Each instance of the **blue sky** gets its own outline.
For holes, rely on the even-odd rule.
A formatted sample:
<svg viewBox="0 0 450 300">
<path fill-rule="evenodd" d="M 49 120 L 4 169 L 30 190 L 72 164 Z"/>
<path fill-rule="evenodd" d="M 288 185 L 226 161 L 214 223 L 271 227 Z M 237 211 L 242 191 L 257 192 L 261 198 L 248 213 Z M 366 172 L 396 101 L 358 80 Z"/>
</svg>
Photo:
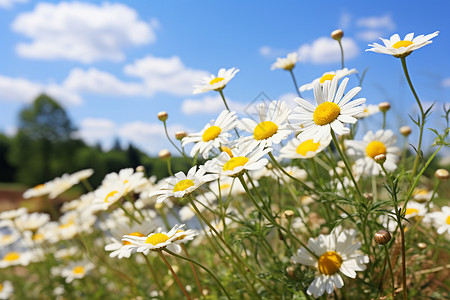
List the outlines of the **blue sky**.
<svg viewBox="0 0 450 300">
<path fill-rule="evenodd" d="M 279 57 L 297 50 L 300 54 L 300 61 L 294 69 L 299 84 L 308 83 L 325 72 L 340 69 L 340 61 L 337 43 L 329 38 L 331 31 L 340 27 L 346 32 L 343 40 L 346 56 L 346 67 L 368 71 L 360 96 L 366 98 L 369 105 L 389 100 L 393 108 L 388 120 L 394 130 L 401 125 L 410 125 L 408 114 L 417 111 L 402 72 L 400 60 L 387 55 L 365 52 L 368 44 L 397 33 L 403 36 L 410 32 L 425 34 L 440 30 L 433 43 L 415 52 L 406 59 L 413 82 L 423 102 L 427 105 L 435 101 L 439 104 L 430 121 L 429 127 L 442 128 L 441 111 L 442 103 L 449 102 L 450 90 L 450 61 L 447 54 L 450 47 L 448 14 L 450 1 L 278 1 L 123 1 L 119 2 L 87 1 L 52 1 L 0 0 L 0 131 L 13 135 L 17 124 L 18 112 L 44 91 L 62 103 L 79 130 L 79 135 L 91 144 L 100 141 L 107 147 L 118 136 L 124 143 L 131 142 L 149 153 L 157 153 L 160 149 L 169 148 L 156 114 L 163 109 L 169 113 L 169 131 L 173 133 L 178 130 L 197 131 L 222 111 L 222 104 L 215 92 L 197 95 L 192 94 L 192 85 L 205 75 L 216 74 L 219 69 L 235 67 L 241 70 L 223 91 L 234 109 L 241 111 L 262 92 L 273 99 L 293 100 L 295 91 L 289 74 L 282 70 L 270 70 L 271 64 Z M 379 118 L 364 121 L 364 129 L 380 129 Z M 357 84 L 356 78 L 352 76 L 349 88 Z M 312 99 L 312 93 L 304 93 L 305 98 Z"/>
</svg>

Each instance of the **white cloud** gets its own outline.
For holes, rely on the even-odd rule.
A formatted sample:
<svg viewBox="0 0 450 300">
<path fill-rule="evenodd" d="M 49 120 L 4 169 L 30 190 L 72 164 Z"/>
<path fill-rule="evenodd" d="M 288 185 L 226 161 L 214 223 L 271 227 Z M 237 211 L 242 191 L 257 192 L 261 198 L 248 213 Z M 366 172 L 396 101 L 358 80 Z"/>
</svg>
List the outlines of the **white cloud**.
<svg viewBox="0 0 450 300">
<path fill-rule="evenodd" d="M 363 40 L 367 42 L 371 42 L 375 41 L 379 39 L 379 37 L 383 37 L 384 33 L 383 31 L 377 30 L 365 30 L 356 33 L 356 37 L 361 40 Z"/>
<path fill-rule="evenodd" d="M 42 93 L 45 93 L 54 98 L 62 104 L 65 105 L 78 105 L 82 103 L 82 98 L 72 91 L 60 86 L 53 84 L 45 85 L 30 81 L 23 78 L 13 78 L 0 75 L 0 100 L 24 103 L 32 103 L 34 99 Z"/>
<path fill-rule="evenodd" d="M 97 60 L 109 60 L 118 61 L 123 60 L 125 56 L 123 50 L 128 47 L 143 45 L 154 42 L 156 38 L 151 24 L 139 20 L 136 11 L 123 4 L 106 2 L 100 5 L 78 2 L 61 2 L 57 4 L 45 3 L 37 4 L 34 11 L 20 14 L 13 22 L 12 27 L 14 31 L 21 33 L 30 38 L 32 42 L 18 44 L 16 50 L 19 55 L 30 58 L 39 59 L 64 59 L 80 61 L 86 63 L 90 63 Z M 152 24 L 156 24 L 153 20 Z"/>
<path fill-rule="evenodd" d="M 303 62 L 309 62 L 315 64 L 326 64 L 340 62 L 341 60 L 341 54 L 340 50 L 339 45 L 336 41 L 329 37 L 320 37 L 311 43 L 313 44 L 305 44 L 300 46 L 298 50 L 299 54 L 299 60 Z M 341 40 L 344 51 L 345 59 L 348 60 L 353 58 L 357 56 L 359 52 L 359 48 L 353 39 L 345 37 Z"/>
<path fill-rule="evenodd" d="M 356 21 L 356 25 L 360 27 L 365 27 L 369 29 L 376 29 L 383 28 L 390 31 L 395 30 L 396 26 L 394 22 L 390 13 L 388 13 L 384 15 L 379 17 L 371 16 L 373 17 L 360 18 Z"/>
<path fill-rule="evenodd" d="M 138 95 L 144 95 L 144 88 L 142 84 L 138 83 L 131 83 L 123 82 L 112 74 L 93 68 L 87 70 L 83 70 L 78 68 L 72 70 L 67 78 L 64 80 L 63 85 L 68 89 L 82 93 L 84 92 L 91 93 L 109 95 L 125 96 Z"/>
<path fill-rule="evenodd" d="M 0 0 L 0 7 L 3 8 L 10 8 L 16 3 L 26 3 L 29 1 L 27 0 Z"/>
<path fill-rule="evenodd" d="M 114 122 L 107 119 L 102 119 L 88 118 L 80 121 L 80 128 L 77 133 L 77 136 L 80 137 L 89 144 L 93 145 L 99 142 L 107 143 L 108 145 L 112 144 L 112 140 L 117 136 L 116 126 Z"/>
<path fill-rule="evenodd" d="M 193 85 L 198 83 L 201 78 L 210 75 L 206 71 L 187 68 L 178 56 L 173 56 L 169 58 L 147 56 L 132 63 L 124 66 L 124 73 L 128 75 L 137 77 L 143 80 L 148 93 L 152 94 L 156 92 L 165 92 L 177 95 L 185 95 L 192 94 L 193 89 Z"/>
<path fill-rule="evenodd" d="M 259 53 L 263 56 L 270 58 L 273 58 L 282 56 L 286 54 L 287 52 L 287 51 L 283 49 L 279 49 L 273 48 L 269 46 L 263 46 L 259 48 Z"/>
<path fill-rule="evenodd" d="M 339 27 L 344 30 L 348 28 L 350 25 L 352 17 L 350 13 L 345 12 L 341 14 L 339 22 Z"/>
<path fill-rule="evenodd" d="M 450 77 L 448 78 L 446 78 L 442 80 L 442 83 L 441 83 L 443 87 L 450 87 Z"/>
<path fill-rule="evenodd" d="M 187 115 L 202 114 L 210 114 L 219 113 L 226 108 L 225 107 L 222 98 L 219 95 L 215 96 L 206 96 L 201 99 L 187 99 L 183 101 L 181 108 L 182 112 Z M 237 102 L 227 99 L 227 103 L 230 109 L 230 110 L 239 112 L 244 110 L 249 104 Z"/>
</svg>

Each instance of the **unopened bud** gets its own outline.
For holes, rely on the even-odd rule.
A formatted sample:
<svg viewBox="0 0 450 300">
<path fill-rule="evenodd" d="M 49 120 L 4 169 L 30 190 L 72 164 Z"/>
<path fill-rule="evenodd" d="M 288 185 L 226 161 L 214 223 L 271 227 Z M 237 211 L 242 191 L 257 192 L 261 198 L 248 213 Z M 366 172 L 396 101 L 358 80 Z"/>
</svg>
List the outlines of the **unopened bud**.
<svg viewBox="0 0 450 300">
<path fill-rule="evenodd" d="M 160 121 L 165 122 L 168 118 L 168 113 L 164 111 L 162 111 L 158 113 L 157 116 Z"/>
<path fill-rule="evenodd" d="M 187 132 L 185 131 L 179 131 L 175 133 L 175 135 L 176 139 L 181 141 L 183 138 L 187 136 Z"/>
<path fill-rule="evenodd" d="M 145 167 L 141 165 L 140 165 L 136 167 L 136 172 L 144 172 L 145 171 Z"/>
<path fill-rule="evenodd" d="M 171 158 L 171 154 L 169 150 L 165 149 L 163 150 L 161 150 L 158 155 L 161 160 L 167 160 Z"/>
<path fill-rule="evenodd" d="M 343 30 L 339 29 L 336 30 L 335 30 L 331 33 L 331 37 L 335 40 L 340 41 L 342 38 L 344 34 Z"/>
<path fill-rule="evenodd" d="M 399 128 L 399 131 L 402 135 L 406 137 L 410 135 L 412 130 L 411 127 L 407 126 L 403 126 Z"/>
<path fill-rule="evenodd" d="M 383 165 L 385 163 L 386 159 L 386 155 L 384 154 L 380 154 L 374 157 L 375 162 L 376 162 L 381 165 Z"/>
<path fill-rule="evenodd" d="M 387 112 L 390 108 L 391 106 L 389 102 L 381 102 L 383 103 L 379 103 L 378 106 L 380 110 L 380 111 L 384 112 Z"/>
<path fill-rule="evenodd" d="M 383 229 L 383 230 L 378 231 L 374 236 L 374 239 L 376 243 L 380 245 L 384 245 L 388 243 L 391 239 L 391 235 L 388 231 Z"/>
<path fill-rule="evenodd" d="M 448 171 L 444 169 L 437 169 L 435 172 L 435 177 L 441 181 L 447 181 L 449 179 L 450 175 Z"/>
<path fill-rule="evenodd" d="M 293 265 L 289 266 L 286 269 L 286 271 L 289 277 L 291 277 L 293 280 L 295 277 L 295 271 L 296 267 Z"/>
<path fill-rule="evenodd" d="M 424 249 L 428 246 L 426 245 L 428 244 L 421 242 L 417 244 L 418 248 L 423 250 Z"/>
<path fill-rule="evenodd" d="M 295 214 L 296 213 L 292 210 L 286 210 L 285 212 L 284 210 L 284 215 L 287 219 L 291 219 Z"/>
</svg>

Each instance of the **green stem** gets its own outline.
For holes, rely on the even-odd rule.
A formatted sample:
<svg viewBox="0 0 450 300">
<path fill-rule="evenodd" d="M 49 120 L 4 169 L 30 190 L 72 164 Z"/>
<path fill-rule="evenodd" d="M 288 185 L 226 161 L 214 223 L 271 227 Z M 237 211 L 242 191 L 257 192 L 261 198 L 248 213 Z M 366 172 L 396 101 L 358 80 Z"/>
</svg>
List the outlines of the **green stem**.
<svg viewBox="0 0 450 300">
<path fill-rule="evenodd" d="M 201 264 L 187 257 L 184 257 L 173 252 L 165 248 L 164 251 L 165 251 L 172 255 L 176 257 L 187 261 L 198 266 L 204 270 L 213 277 L 214 280 L 218 283 L 220 287 L 223 291 L 228 299 L 231 299 L 229 295 L 224 287 L 218 279 L 214 274 L 213 272 L 212 272 L 207 268 Z"/>
<path fill-rule="evenodd" d="M 223 90 L 219 90 L 219 92 L 223 101 L 223 102 L 225 106 L 228 111 L 231 111 L 228 106 L 224 95 L 223 92 Z M 234 128 L 235 134 L 236 132 L 237 137 L 241 137 L 240 136 L 236 128 Z"/>
<path fill-rule="evenodd" d="M 283 167 L 277 162 L 275 158 L 271 152 L 268 153 L 268 154 L 272 161 L 275 166 L 282 172 L 290 178 L 294 180 L 296 182 L 300 183 L 306 191 L 312 192 L 312 189 L 303 182 L 292 176 L 292 175 L 285 171 Z"/>
<path fill-rule="evenodd" d="M 383 113 L 383 118 L 382 129 L 385 130 L 386 122 L 386 111 L 381 112 Z"/>
<path fill-rule="evenodd" d="M 171 139 L 168 133 L 167 128 L 166 121 L 163 121 L 164 128 L 166 136 L 167 137 L 169 141 L 182 156 L 187 160 L 190 164 L 195 165 L 176 145 Z"/>
<path fill-rule="evenodd" d="M 383 245 L 386 255 L 386 256 L 388 263 L 392 284 L 392 299 L 394 299 L 395 285 L 393 270 L 391 263 L 391 262 L 387 245 Z"/>
<path fill-rule="evenodd" d="M 341 68 L 344 69 L 344 52 L 343 47 L 341 41 L 342 40 L 338 40 L 339 45 L 341 53 Z"/>
<path fill-rule="evenodd" d="M 290 72 L 294 85 L 295 89 L 299 97 L 302 98 L 301 93 L 300 93 L 298 85 L 293 72 L 292 69 L 288 71 Z"/>
<path fill-rule="evenodd" d="M 166 264 L 173 276 L 175 280 L 179 286 L 183 293 L 186 297 L 189 300 L 191 299 L 183 286 L 179 280 L 178 277 L 173 269 L 165 257 L 165 255 L 161 252 L 163 251 L 158 251 L 158 253 L 163 260 L 165 264 Z"/>
</svg>

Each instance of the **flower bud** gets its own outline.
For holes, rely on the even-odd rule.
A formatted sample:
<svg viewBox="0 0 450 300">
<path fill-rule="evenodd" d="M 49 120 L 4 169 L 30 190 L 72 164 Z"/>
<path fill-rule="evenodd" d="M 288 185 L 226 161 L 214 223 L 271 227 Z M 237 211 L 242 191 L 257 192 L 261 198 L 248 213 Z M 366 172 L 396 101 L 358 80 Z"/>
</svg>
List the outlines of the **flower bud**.
<svg viewBox="0 0 450 300">
<path fill-rule="evenodd" d="M 386 155 L 384 154 L 380 154 L 374 157 L 375 162 L 381 165 L 383 165 L 385 163 L 386 159 Z"/>
<path fill-rule="evenodd" d="M 144 172 L 145 171 L 145 167 L 141 165 L 140 165 L 136 167 L 136 172 Z"/>
<path fill-rule="evenodd" d="M 287 273 L 289 277 L 291 277 L 293 280 L 295 277 L 295 271 L 296 267 L 293 265 L 291 265 L 287 267 L 286 270 Z"/>
<path fill-rule="evenodd" d="M 374 236 L 374 239 L 376 243 L 380 245 L 384 245 L 388 243 L 391 239 L 391 234 L 387 231 L 383 229 L 383 230 L 378 231 Z"/>
<path fill-rule="evenodd" d="M 179 131 L 175 133 L 175 137 L 176 139 L 181 141 L 183 138 L 187 136 L 187 132 L 185 131 Z"/>
<path fill-rule="evenodd" d="M 158 155 L 161 160 L 167 160 L 171 158 L 171 154 L 169 150 L 165 149 L 163 150 L 161 150 Z"/>
<path fill-rule="evenodd" d="M 411 127 L 407 126 L 403 126 L 399 128 L 399 131 L 402 135 L 406 137 L 410 135 L 412 130 Z"/>
<path fill-rule="evenodd" d="M 291 219 L 295 214 L 296 213 L 292 210 L 286 210 L 284 211 L 284 215 L 287 219 Z"/>
<path fill-rule="evenodd" d="M 428 244 L 421 242 L 417 244 L 418 248 L 423 250 L 424 249 L 428 246 L 426 245 Z"/>
<path fill-rule="evenodd" d="M 342 38 L 344 34 L 343 31 L 344 30 L 338 29 L 336 30 L 335 30 L 331 33 L 331 37 L 335 40 L 340 41 Z"/>
<path fill-rule="evenodd" d="M 381 102 L 383 103 L 379 103 L 378 106 L 380 110 L 380 111 L 384 112 L 387 112 L 390 108 L 391 106 L 389 102 Z"/>
<path fill-rule="evenodd" d="M 168 113 L 164 111 L 162 111 L 158 113 L 157 116 L 160 121 L 165 122 L 168 118 Z"/>
<path fill-rule="evenodd" d="M 448 171 L 444 169 L 437 169 L 435 172 L 435 177 L 441 181 L 447 181 L 449 179 L 450 175 Z"/>
</svg>

